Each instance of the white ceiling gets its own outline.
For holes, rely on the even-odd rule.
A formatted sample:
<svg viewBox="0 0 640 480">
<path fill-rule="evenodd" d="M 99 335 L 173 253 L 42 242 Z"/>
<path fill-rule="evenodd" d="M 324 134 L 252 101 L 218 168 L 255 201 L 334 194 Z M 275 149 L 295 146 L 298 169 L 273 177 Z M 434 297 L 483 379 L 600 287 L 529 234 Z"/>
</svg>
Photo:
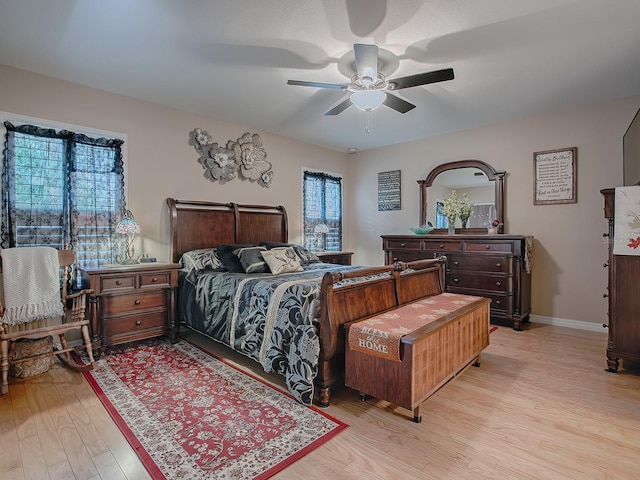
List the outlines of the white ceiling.
<svg viewBox="0 0 640 480">
<path fill-rule="evenodd" d="M 7 65 L 172 107 L 342 151 L 352 148 L 363 150 L 505 121 L 523 116 L 640 94 L 640 0 L 145 0 L 0 0 L 0 64 Z M 322 115 L 345 98 L 342 91 L 286 85 L 288 79 L 345 84 L 353 73 L 353 43 L 375 43 L 380 47 L 381 70 L 389 79 L 451 67 L 457 77 L 452 81 L 400 90 L 394 94 L 418 106 L 404 115 L 384 106 L 371 113 L 371 134 L 365 133 L 365 114 L 352 106 L 338 116 Z"/>
</svg>

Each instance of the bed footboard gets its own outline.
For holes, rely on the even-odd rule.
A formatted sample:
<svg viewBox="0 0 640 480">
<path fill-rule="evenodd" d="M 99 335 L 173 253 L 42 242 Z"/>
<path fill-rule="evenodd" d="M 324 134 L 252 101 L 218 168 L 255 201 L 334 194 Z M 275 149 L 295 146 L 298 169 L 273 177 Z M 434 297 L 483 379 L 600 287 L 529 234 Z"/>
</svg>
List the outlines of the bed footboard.
<svg viewBox="0 0 640 480">
<path fill-rule="evenodd" d="M 375 267 L 340 273 L 326 273 L 321 284 L 319 317 L 321 349 L 318 371 L 315 381 L 317 400 L 320 406 L 328 406 L 330 397 L 330 387 L 344 378 L 345 352 L 345 324 L 381 313 L 417 299 L 442 293 L 444 284 L 444 266 L 446 259 L 438 259 L 403 262 L 381 267 Z"/>
</svg>

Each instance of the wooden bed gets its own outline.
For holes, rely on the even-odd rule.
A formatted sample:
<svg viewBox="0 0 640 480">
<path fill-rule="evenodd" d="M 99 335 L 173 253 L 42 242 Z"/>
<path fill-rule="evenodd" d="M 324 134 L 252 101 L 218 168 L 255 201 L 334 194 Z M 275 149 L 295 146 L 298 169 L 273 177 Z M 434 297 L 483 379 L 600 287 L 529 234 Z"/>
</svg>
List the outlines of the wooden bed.
<svg viewBox="0 0 640 480">
<path fill-rule="evenodd" d="M 364 267 L 353 271 L 325 273 L 323 277 L 320 292 L 320 306 L 317 319 L 320 341 L 320 352 L 317 375 L 314 380 L 314 396 L 320 406 L 328 406 L 332 385 L 343 385 L 345 354 L 345 324 L 385 311 L 416 299 L 441 293 L 444 285 L 444 258 L 376 267 Z M 178 262 L 183 253 L 194 249 L 215 247 L 224 244 L 257 244 L 262 241 L 288 242 L 287 214 L 284 207 L 180 200 L 167 198 L 170 216 L 170 253 L 172 262 Z M 363 277 L 374 276 L 386 272 L 387 276 L 363 281 Z"/>
</svg>

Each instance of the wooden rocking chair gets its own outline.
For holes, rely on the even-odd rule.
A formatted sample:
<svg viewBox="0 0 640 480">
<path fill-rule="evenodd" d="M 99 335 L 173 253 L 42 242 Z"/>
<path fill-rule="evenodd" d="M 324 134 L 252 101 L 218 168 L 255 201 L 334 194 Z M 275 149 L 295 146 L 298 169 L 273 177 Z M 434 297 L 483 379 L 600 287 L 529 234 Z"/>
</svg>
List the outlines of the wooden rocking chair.
<svg viewBox="0 0 640 480">
<path fill-rule="evenodd" d="M 58 250 L 59 265 L 63 268 L 63 277 L 61 293 L 61 299 L 63 303 L 64 315 L 59 319 L 49 319 L 52 324 L 30 328 L 30 324 L 25 324 L 25 329 L 16 329 L 17 325 L 0 324 L 0 346 L 1 360 L 0 365 L 2 376 L 0 395 L 8 394 L 8 373 L 10 364 L 55 355 L 66 366 L 76 371 L 87 371 L 92 369 L 94 360 L 88 325 L 89 321 L 86 316 L 87 298 L 94 290 L 86 289 L 69 294 L 67 288 L 67 278 L 70 267 L 75 261 L 75 253 L 70 250 Z M 13 358 L 15 350 L 16 341 L 22 339 L 40 339 L 52 335 L 57 335 L 61 345 L 54 345 L 51 350 L 18 359 Z M 89 360 L 89 364 L 78 363 L 71 354 L 77 348 L 68 346 L 65 334 L 71 330 L 80 330 Z M 0 318 L 4 317 L 4 309 L 0 302 Z M 0 272 L 2 268 L 0 264 Z"/>
</svg>

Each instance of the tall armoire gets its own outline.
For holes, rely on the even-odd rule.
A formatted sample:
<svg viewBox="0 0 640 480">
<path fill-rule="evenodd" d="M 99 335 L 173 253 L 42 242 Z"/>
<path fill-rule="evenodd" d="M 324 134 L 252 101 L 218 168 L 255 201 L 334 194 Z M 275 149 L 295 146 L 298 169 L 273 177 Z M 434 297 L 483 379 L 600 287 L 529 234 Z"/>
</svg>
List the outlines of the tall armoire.
<svg viewBox="0 0 640 480">
<path fill-rule="evenodd" d="M 608 326 L 607 367 L 610 372 L 617 372 L 619 367 L 619 360 L 623 359 L 640 362 L 640 256 L 632 255 L 613 255 L 614 243 L 621 240 L 616 238 L 614 225 L 615 211 L 615 188 L 601 190 L 605 200 L 604 214 L 609 223 L 609 230 L 603 237 L 608 239 L 608 261 L 604 264 L 608 269 L 608 291 L 606 295 L 608 299 Z"/>
</svg>

